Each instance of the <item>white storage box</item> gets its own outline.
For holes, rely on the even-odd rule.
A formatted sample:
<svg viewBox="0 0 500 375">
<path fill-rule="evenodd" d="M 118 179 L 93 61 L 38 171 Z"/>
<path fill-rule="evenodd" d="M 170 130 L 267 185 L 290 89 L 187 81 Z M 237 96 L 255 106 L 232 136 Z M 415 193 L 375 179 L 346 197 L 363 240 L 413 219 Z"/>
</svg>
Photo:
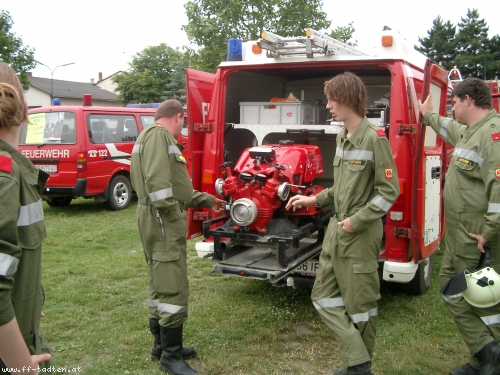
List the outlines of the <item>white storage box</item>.
<svg viewBox="0 0 500 375">
<path fill-rule="evenodd" d="M 297 102 L 240 102 L 240 124 L 254 124 L 269 125 L 282 124 L 286 125 L 297 124 L 318 124 L 316 117 L 319 112 L 317 103 Z"/>
</svg>

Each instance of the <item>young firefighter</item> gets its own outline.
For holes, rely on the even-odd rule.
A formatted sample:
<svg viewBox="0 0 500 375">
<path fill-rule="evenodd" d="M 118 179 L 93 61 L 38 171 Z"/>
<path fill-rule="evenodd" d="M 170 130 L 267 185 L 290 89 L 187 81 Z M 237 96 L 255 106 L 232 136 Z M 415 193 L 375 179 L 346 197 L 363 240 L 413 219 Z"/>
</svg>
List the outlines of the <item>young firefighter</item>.
<svg viewBox="0 0 500 375">
<path fill-rule="evenodd" d="M 44 344 L 39 326 L 44 296 L 41 284 L 41 267 L 42 243 L 46 236 L 43 211 L 40 194 L 49 175 L 36 167 L 17 150 L 22 124 L 27 120 L 27 105 L 24 100 L 22 86 L 14 71 L 5 62 L 0 62 L 0 369 L 0 373 L 17 373 L 38 374 L 38 367 L 50 366 L 48 349 Z"/>
<path fill-rule="evenodd" d="M 294 196 L 289 200 L 286 209 L 317 204 L 321 207 L 333 205 L 337 213 L 330 221 L 324 240 L 316 278 L 311 297 L 315 307 L 327 326 L 334 332 L 342 359 L 346 362 L 347 368 L 337 369 L 333 375 L 371 375 L 371 360 L 376 337 L 377 303 L 379 297 L 378 256 L 383 235 L 382 218 L 399 196 L 399 183 L 394 161 L 384 130 L 372 125 L 365 116 L 367 105 L 367 91 L 360 78 L 352 73 L 347 72 L 325 82 L 324 92 L 328 99 L 327 108 L 335 120 L 344 122 L 344 129 L 337 135 L 336 154 L 334 161 L 334 186 L 314 196 Z"/>
<path fill-rule="evenodd" d="M 137 219 L 139 231 L 147 263 L 149 280 L 148 291 L 148 301 L 150 322 L 150 329 L 155 338 L 151 355 L 152 359 L 160 359 L 160 369 L 174 375 L 195 375 L 199 373 L 192 368 L 183 360 L 197 356 L 193 348 L 183 348 L 183 323 L 187 320 L 189 288 L 186 259 L 186 208 L 204 206 L 220 213 L 222 201 L 207 193 L 201 193 L 193 189 L 181 151 L 183 147 L 175 141 L 182 131 L 184 119 L 184 111 L 182 106 L 177 100 L 167 100 L 158 107 L 155 116 L 155 125 L 143 131 L 138 138 L 133 149 L 131 167 L 131 180 L 138 197 Z"/>
<path fill-rule="evenodd" d="M 472 271 L 476 269 L 485 245 L 491 249 L 491 264 L 496 271 L 500 273 L 500 243 L 498 236 L 500 229 L 500 117 L 492 107 L 491 91 L 484 81 L 476 78 L 468 78 L 456 86 L 452 92 L 453 111 L 456 119 L 446 118 L 431 112 L 433 108 L 431 94 L 423 103 L 419 100 L 419 108 L 424 117 L 424 123 L 430 126 L 448 143 L 455 147 L 449 164 L 443 194 L 447 232 L 443 238 L 446 246 L 440 272 L 440 283 L 442 287 L 454 276 L 467 270 Z M 450 375 L 500 374 L 500 327 L 500 304 L 485 308 L 475 307 L 469 304 L 459 292 L 452 295 L 442 294 L 445 302 L 455 321 L 457 327 L 472 355 L 470 361 L 461 367 L 449 371 Z"/>
</svg>

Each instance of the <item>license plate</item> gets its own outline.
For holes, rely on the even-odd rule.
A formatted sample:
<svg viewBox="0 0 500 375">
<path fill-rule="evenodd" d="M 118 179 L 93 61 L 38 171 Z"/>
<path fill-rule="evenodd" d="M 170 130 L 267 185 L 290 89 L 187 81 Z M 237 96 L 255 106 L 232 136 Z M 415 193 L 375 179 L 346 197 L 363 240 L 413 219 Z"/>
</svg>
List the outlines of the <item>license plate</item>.
<svg viewBox="0 0 500 375">
<path fill-rule="evenodd" d="M 40 169 L 48 173 L 56 173 L 57 171 L 57 165 L 35 165 Z"/>
<path fill-rule="evenodd" d="M 295 273 L 306 274 L 316 274 L 317 271 L 319 266 L 319 262 L 315 260 L 311 260 L 303 263 L 297 267 L 294 271 Z"/>
</svg>

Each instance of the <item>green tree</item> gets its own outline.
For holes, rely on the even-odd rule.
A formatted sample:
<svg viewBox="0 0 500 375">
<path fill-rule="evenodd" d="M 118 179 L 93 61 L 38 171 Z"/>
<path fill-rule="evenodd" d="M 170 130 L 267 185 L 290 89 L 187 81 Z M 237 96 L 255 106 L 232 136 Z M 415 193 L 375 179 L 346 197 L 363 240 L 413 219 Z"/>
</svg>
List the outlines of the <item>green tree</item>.
<svg viewBox="0 0 500 375">
<path fill-rule="evenodd" d="M 491 54 L 488 49 L 490 42 L 488 38 L 488 28 L 484 19 L 480 19 L 477 9 L 468 10 L 466 18 L 461 18 L 461 22 L 458 23 L 458 28 L 456 40 L 457 44 L 457 53 L 456 64 L 461 71 L 463 77 L 471 77 L 484 78 L 484 73 L 485 61 L 491 60 Z"/>
<path fill-rule="evenodd" d="M 427 32 L 428 36 L 424 38 L 418 38 L 418 42 L 422 45 L 414 48 L 425 55 L 429 58 L 439 63 L 450 71 L 456 63 L 456 43 L 455 39 L 456 31 L 456 27 L 448 20 L 445 24 L 439 15 L 433 22 L 432 28 Z"/>
<path fill-rule="evenodd" d="M 355 30 L 353 26 L 353 22 L 352 21 L 346 26 L 338 26 L 329 33 L 328 35 L 338 40 L 351 46 L 352 47 L 356 47 L 357 45 L 357 40 L 353 41 L 351 40 L 354 32 L 355 32 Z"/>
<path fill-rule="evenodd" d="M 176 99 L 185 104 L 185 88 L 184 90 L 185 79 L 186 55 L 177 48 L 172 48 L 163 43 L 158 46 L 154 46 L 148 47 L 134 56 L 131 63 L 129 71 L 120 74 L 113 77 L 113 81 L 117 84 L 118 98 L 125 103 L 149 103 L 160 102 L 167 99 Z"/>
<path fill-rule="evenodd" d="M 25 90 L 29 89 L 29 80 L 27 74 L 28 71 L 34 69 L 36 65 L 34 57 L 34 50 L 26 46 L 23 47 L 23 41 L 10 31 L 13 25 L 14 24 L 8 11 L 1 10 L 0 15 L 0 61 L 3 61 L 9 64 L 18 76 Z"/>
<path fill-rule="evenodd" d="M 219 0 L 191 0 L 184 5 L 188 19 L 188 24 L 183 26 L 190 41 L 200 47 L 197 54 L 192 61 L 194 66 L 198 69 L 208 71 L 215 71 L 218 64 L 226 59 L 227 49 L 227 42 L 229 38 L 240 38 L 244 40 L 257 40 L 260 36 L 263 29 L 284 36 L 292 36 L 305 35 L 305 28 L 310 27 L 316 30 L 323 30 L 328 28 L 331 22 L 327 20 L 326 15 L 322 10 L 323 0 L 227 0 L 223 2 Z"/>
</svg>

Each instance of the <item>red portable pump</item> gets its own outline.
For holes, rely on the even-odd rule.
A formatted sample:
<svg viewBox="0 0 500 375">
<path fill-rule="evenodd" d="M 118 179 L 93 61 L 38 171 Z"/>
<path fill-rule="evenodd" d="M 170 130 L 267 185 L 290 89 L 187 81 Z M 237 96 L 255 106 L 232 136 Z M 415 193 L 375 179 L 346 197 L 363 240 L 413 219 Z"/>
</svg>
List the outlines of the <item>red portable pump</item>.
<svg viewBox="0 0 500 375">
<path fill-rule="evenodd" d="M 256 230 L 261 234 L 267 234 L 266 224 L 275 216 L 312 216 L 318 213 L 315 207 L 303 208 L 295 212 L 283 210 L 284 204 L 287 200 L 291 191 L 307 195 L 319 193 L 323 188 L 314 184 L 314 177 L 323 175 L 323 164 L 319 147 L 310 145 L 298 145 L 291 142 L 283 142 L 278 144 L 258 146 L 246 149 L 238 161 L 232 173 L 229 162 L 222 164 L 226 177 L 216 181 L 216 190 L 219 195 L 228 197 L 230 214 L 235 224 L 232 229 L 237 230 L 244 228 L 248 231 Z"/>
</svg>

